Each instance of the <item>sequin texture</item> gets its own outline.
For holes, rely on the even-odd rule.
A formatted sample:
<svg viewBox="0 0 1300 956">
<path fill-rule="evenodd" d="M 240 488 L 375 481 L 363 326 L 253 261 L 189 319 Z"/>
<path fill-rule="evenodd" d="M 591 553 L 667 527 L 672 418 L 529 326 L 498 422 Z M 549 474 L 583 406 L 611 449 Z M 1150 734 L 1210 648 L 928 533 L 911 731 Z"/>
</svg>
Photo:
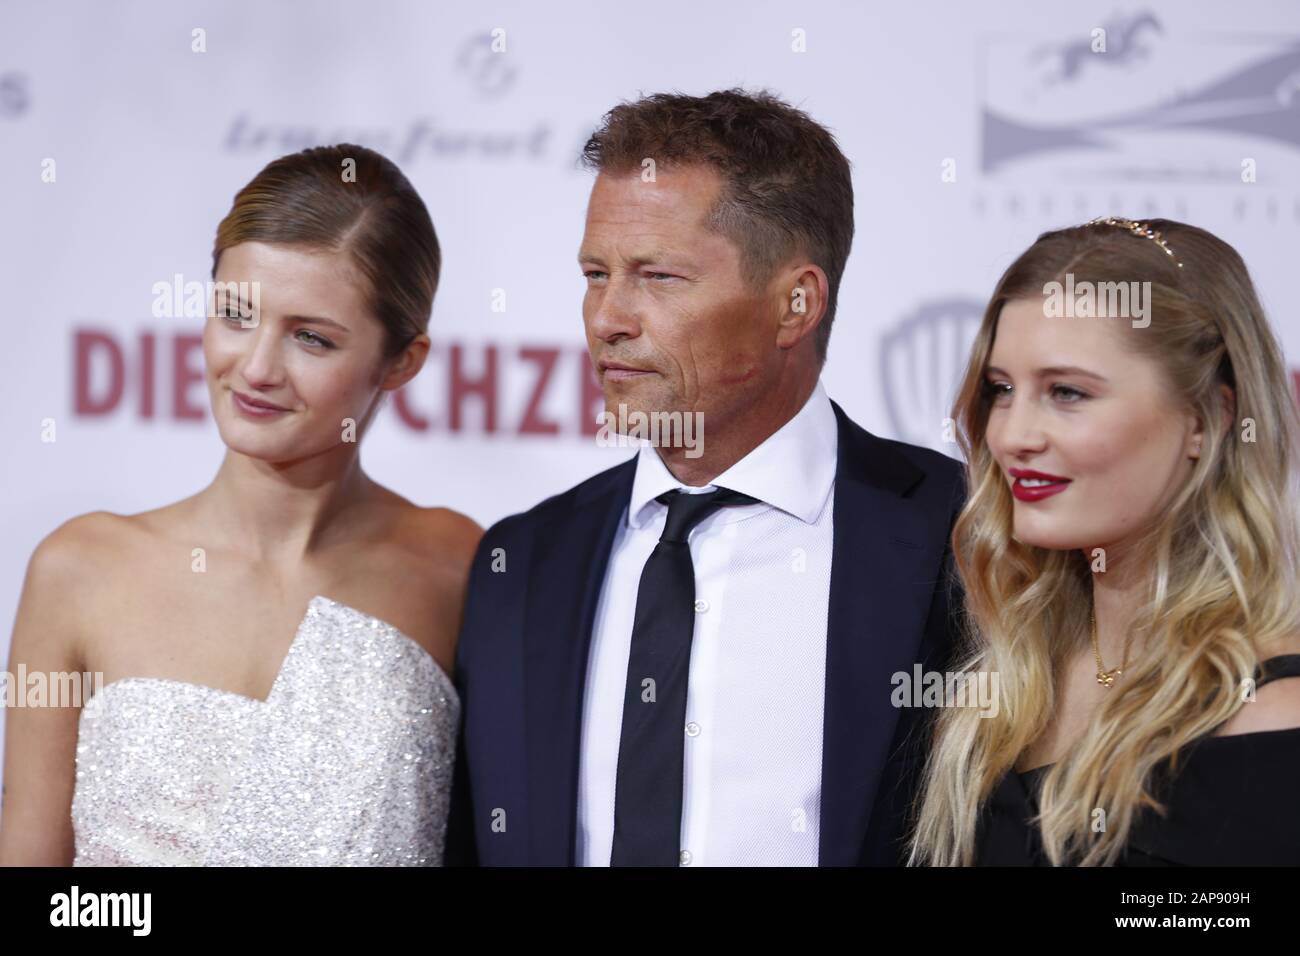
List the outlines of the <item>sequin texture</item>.
<svg viewBox="0 0 1300 956">
<path fill-rule="evenodd" d="M 318 594 L 311 601 L 266 702 L 205 686 L 158 678 L 125 678 L 106 685 L 82 708 L 72 809 L 77 865 L 441 865 L 460 703 L 452 682 L 425 649 L 388 623 Z"/>
</svg>

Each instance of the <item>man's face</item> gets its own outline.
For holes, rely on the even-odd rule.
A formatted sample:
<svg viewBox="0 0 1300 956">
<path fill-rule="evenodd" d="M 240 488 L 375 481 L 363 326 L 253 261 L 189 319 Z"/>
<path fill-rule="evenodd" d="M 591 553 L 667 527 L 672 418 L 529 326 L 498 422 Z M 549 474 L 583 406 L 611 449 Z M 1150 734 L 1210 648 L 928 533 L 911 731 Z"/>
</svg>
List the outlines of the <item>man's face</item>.
<svg viewBox="0 0 1300 956">
<path fill-rule="evenodd" d="M 590 354 L 604 392 L 606 411 L 617 417 L 620 403 L 630 412 L 702 412 L 708 428 L 718 429 L 746 409 L 780 373 L 780 353 L 776 344 L 783 297 L 775 288 L 755 289 L 742 279 L 740 250 L 731 240 L 705 226 L 723 185 L 720 175 L 704 165 L 657 171 L 657 182 L 643 182 L 639 172 L 598 175 L 590 198 L 579 262 L 587 282 L 583 315 Z"/>
</svg>

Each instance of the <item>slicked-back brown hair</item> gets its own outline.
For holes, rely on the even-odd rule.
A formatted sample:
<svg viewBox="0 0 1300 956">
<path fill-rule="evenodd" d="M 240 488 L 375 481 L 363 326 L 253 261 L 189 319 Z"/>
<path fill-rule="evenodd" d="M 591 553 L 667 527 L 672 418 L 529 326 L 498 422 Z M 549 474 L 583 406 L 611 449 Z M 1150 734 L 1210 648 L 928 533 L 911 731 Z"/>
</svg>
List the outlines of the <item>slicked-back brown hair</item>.
<svg viewBox="0 0 1300 956">
<path fill-rule="evenodd" d="M 731 89 L 701 97 L 661 92 L 613 107 L 585 145 L 581 158 L 584 165 L 599 172 L 622 173 L 641 169 L 644 158 L 653 159 L 657 167 L 701 165 L 713 168 L 724 179 L 722 192 L 707 224 L 740 248 L 743 277 L 754 287 L 768 281 L 777 267 L 802 253 L 826 272 L 829 288 L 827 310 L 815 334 L 818 363 L 825 360 L 840 282 L 853 238 L 853 194 L 849 164 L 829 130 L 768 92 Z"/>
<path fill-rule="evenodd" d="M 367 286 L 365 292 L 372 314 L 385 326 L 384 359 L 398 355 L 417 335 L 426 332 L 440 273 L 441 255 L 436 233 L 424 202 L 398 166 L 376 151 L 352 143 L 310 148 L 273 160 L 236 194 L 232 207 L 218 227 L 212 254 L 213 279 L 223 250 L 245 241 L 285 244 L 326 251 L 345 251 Z M 354 177 L 344 178 L 345 159 L 355 162 Z"/>
</svg>

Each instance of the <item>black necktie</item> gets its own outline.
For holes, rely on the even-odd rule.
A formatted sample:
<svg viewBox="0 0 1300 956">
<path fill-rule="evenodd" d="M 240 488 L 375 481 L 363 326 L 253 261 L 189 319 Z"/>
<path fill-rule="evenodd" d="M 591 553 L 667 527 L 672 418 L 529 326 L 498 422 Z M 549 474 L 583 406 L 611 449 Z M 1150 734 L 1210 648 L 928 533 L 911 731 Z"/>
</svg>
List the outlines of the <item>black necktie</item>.
<svg viewBox="0 0 1300 956">
<path fill-rule="evenodd" d="M 755 498 L 721 487 L 713 492 L 693 495 L 674 490 L 656 498 L 669 506 L 663 534 L 642 571 L 635 609 L 617 765 L 612 866 L 678 866 L 683 792 L 684 730 L 690 658 L 695 616 L 695 578 L 688 542 L 689 532 L 709 515 L 725 506 L 756 503 Z"/>
</svg>

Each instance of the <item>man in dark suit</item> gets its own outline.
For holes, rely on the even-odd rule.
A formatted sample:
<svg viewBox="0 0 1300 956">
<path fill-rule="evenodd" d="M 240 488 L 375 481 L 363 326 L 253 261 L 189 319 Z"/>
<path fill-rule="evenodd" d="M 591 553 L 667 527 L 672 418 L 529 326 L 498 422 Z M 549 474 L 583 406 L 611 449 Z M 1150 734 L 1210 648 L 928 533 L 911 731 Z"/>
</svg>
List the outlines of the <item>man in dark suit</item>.
<svg viewBox="0 0 1300 956">
<path fill-rule="evenodd" d="M 732 90 L 701 97 L 660 94 L 614 108 L 588 142 L 583 157 L 596 172 L 579 260 L 587 281 L 583 313 L 589 348 L 605 397 L 607 422 L 646 441 L 631 459 L 488 529 L 473 565 L 455 667 L 464 716 L 448 823 L 447 863 L 494 865 L 895 865 L 903 860 L 907 812 L 918 787 L 928 715 L 893 703 L 896 674 L 944 669 L 953 645 L 960 599 L 947 542 L 965 494 L 960 464 L 940 453 L 873 436 L 851 421 L 820 384 L 839 283 L 854 233 L 850 166 L 825 128 L 773 96 Z"/>
</svg>

